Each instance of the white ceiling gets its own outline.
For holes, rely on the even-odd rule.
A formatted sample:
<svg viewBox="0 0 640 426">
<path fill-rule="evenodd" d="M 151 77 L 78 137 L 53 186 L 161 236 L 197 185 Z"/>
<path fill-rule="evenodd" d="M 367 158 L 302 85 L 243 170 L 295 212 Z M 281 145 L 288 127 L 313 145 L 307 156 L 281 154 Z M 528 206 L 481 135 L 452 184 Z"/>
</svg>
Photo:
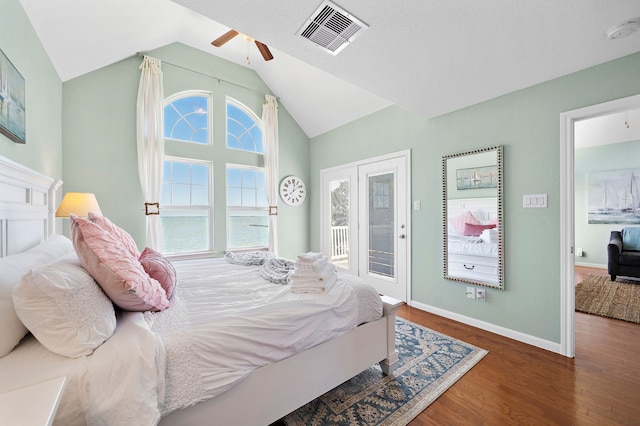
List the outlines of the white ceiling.
<svg viewBox="0 0 640 426">
<path fill-rule="evenodd" d="M 640 31 L 619 40 L 607 40 L 606 29 L 640 15 L 640 0 L 426 0 L 418 1 L 396 0 L 337 0 L 336 4 L 370 26 L 355 41 L 335 57 L 295 34 L 322 1 L 278 0 L 55 0 L 20 0 L 61 79 L 65 81 L 141 52 L 149 51 L 177 41 L 255 70 L 276 95 L 310 138 L 393 104 L 425 117 L 433 117 L 620 57 L 640 51 Z M 250 50 L 251 64 L 246 61 L 247 45 L 239 36 L 219 49 L 209 43 L 231 27 L 268 44 L 276 59 L 264 63 L 256 49 Z"/>
</svg>

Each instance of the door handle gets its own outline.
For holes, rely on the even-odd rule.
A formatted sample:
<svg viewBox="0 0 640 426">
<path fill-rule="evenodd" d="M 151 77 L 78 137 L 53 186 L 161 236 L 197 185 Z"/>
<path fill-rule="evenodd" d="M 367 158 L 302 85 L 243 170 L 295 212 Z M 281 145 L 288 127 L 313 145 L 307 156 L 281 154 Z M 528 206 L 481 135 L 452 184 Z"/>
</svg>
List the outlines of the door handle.
<svg viewBox="0 0 640 426">
<path fill-rule="evenodd" d="M 406 238 L 405 234 L 400 234 L 402 235 L 399 235 L 400 240 L 401 239 L 405 239 Z"/>
</svg>

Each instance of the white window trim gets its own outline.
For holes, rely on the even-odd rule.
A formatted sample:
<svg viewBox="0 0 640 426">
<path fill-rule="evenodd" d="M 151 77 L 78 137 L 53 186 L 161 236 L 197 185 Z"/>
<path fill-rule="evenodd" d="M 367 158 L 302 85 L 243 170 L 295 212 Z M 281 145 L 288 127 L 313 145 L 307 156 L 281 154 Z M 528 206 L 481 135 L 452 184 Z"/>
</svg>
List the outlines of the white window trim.
<svg viewBox="0 0 640 426">
<path fill-rule="evenodd" d="M 229 225 L 229 211 L 252 211 L 269 213 L 269 206 L 261 207 L 254 207 L 232 206 L 226 205 L 225 215 L 226 231 L 226 251 L 233 252 L 237 252 L 261 250 L 268 250 L 268 241 L 266 246 L 258 246 L 235 248 L 230 248 L 229 245 L 230 230 Z M 239 169 L 265 171 L 265 167 L 263 167 L 232 163 L 226 163 L 225 178 L 228 174 L 228 169 Z M 225 191 L 228 191 L 228 183 L 225 181 Z M 225 201 L 229 195 L 225 194 Z"/>
<path fill-rule="evenodd" d="M 167 254 L 166 257 L 174 260 L 213 256 L 214 252 L 214 222 L 215 224 L 214 215 L 215 210 L 214 201 L 214 163 L 210 161 L 191 158 L 172 156 L 164 156 L 163 163 L 168 161 L 201 164 L 209 166 L 209 205 L 176 205 L 160 205 L 161 217 L 163 208 L 175 210 L 196 210 L 209 209 L 208 217 L 209 237 L 208 246 L 206 250 L 194 252 Z"/>
</svg>

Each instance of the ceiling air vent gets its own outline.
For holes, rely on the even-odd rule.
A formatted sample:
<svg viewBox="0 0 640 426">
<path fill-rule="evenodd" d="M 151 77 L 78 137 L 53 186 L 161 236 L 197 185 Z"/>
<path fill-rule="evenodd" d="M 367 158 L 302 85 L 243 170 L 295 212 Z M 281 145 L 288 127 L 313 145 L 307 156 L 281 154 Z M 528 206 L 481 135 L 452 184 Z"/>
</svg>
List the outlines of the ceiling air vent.
<svg viewBox="0 0 640 426">
<path fill-rule="evenodd" d="M 356 38 L 356 37 L 369 26 L 336 5 L 329 1 L 325 0 L 298 31 L 297 34 L 305 38 L 334 55 L 338 53 Z"/>
</svg>

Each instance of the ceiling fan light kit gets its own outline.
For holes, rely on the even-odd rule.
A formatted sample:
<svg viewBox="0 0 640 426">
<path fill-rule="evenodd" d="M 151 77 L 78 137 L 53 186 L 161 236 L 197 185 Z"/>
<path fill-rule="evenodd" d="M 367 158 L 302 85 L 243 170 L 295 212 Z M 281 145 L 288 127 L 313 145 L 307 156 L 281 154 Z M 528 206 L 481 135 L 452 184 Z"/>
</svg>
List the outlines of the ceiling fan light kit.
<svg viewBox="0 0 640 426">
<path fill-rule="evenodd" d="M 269 61 L 274 58 L 267 45 L 244 34 L 242 35 L 248 43 L 249 42 L 253 41 L 257 47 L 265 61 Z M 228 42 L 237 36 L 241 34 L 238 31 L 231 29 L 210 43 L 216 47 L 221 47 Z"/>
</svg>

